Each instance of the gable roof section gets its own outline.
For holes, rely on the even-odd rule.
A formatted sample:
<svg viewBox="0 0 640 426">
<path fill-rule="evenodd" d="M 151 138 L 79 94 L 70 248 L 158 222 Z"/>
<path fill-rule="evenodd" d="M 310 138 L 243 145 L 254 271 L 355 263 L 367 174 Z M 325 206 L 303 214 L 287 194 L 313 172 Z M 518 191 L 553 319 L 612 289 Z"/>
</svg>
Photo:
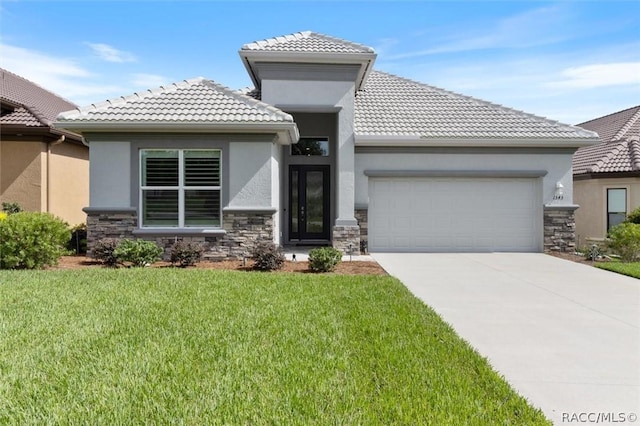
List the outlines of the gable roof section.
<svg viewBox="0 0 640 426">
<path fill-rule="evenodd" d="M 355 121 L 356 143 L 373 145 L 391 140 L 398 143 L 417 144 L 441 143 L 445 145 L 468 144 L 482 145 L 484 141 L 490 145 L 542 144 L 546 141 L 550 143 L 569 143 L 573 146 L 594 144 L 598 135 L 586 130 L 448 91 L 383 72 L 372 71 L 363 90 L 357 92 L 355 104 Z"/>
<path fill-rule="evenodd" d="M 59 114 L 56 124 L 61 127 L 82 132 L 91 130 L 128 131 L 209 131 L 281 132 L 292 141 L 297 141 L 297 128 L 291 116 L 274 107 L 209 80 L 200 77 L 114 99 Z"/>
<path fill-rule="evenodd" d="M 257 88 L 261 88 L 260 68 L 268 64 L 303 64 L 336 66 L 345 65 L 357 65 L 359 69 L 355 81 L 357 89 L 361 89 L 371 70 L 377 56 L 373 48 L 356 43 L 334 37 L 310 31 L 296 33 L 253 42 L 243 45 L 239 52 L 241 58 L 253 82 Z"/>
<path fill-rule="evenodd" d="M 61 112 L 77 107 L 75 104 L 47 90 L 36 84 L 5 69 L 0 68 L 0 101 L 3 105 L 3 110 L 11 110 L 0 117 L 0 125 L 30 128 L 35 129 L 40 128 L 55 133 L 60 133 L 52 128 L 52 123 L 56 116 Z M 80 136 L 66 133 L 64 134 L 79 141 Z M 5 127 L 5 134 L 8 128 Z"/>
<path fill-rule="evenodd" d="M 573 175 L 607 173 L 640 172 L 640 105 L 579 124 L 579 126 L 599 133 L 602 143 L 593 146 L 581 148 L 573 155 Z"/>
<path fill-rule="evenodd" d="M 246 44 L 242 46 L 242 50 L 249 51 L 291 52 L 322 53 L 329 53 L 333 54 L 338 53 L 346 54 L 363 53 L 375 53 L 373 49 L 366 46 L 341 39 L 310 31 L 306 31 L 267 39 Z"/>
</svg>

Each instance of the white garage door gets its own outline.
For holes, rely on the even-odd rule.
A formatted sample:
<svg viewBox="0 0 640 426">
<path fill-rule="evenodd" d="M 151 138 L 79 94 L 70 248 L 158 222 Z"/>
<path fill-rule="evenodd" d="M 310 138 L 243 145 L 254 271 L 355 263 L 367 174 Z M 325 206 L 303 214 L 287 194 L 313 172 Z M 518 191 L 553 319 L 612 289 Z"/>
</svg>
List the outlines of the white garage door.
<svg viewBox="0 0 640 426">
<path fill-rule="evenodd" d="M 369 182 L 369 250 L 373 252 L 387 251 L 404 252 L 438 252 L 541 251 L 542 223 L 542 210 L 539 179 L 523 178 L 430 178 L 412 177 L 408 178 L 370 177 Z"/>
</svg>

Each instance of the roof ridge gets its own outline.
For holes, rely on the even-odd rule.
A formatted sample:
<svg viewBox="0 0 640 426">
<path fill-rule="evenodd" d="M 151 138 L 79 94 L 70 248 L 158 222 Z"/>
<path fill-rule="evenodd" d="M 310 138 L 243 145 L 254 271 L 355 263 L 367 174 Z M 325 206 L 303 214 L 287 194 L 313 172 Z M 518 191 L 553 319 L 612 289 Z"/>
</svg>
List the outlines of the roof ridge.
<svg viewBox="0 0 640 426">
<path fill-rule="evenodd" d="M 104 108 L 121 104 L 135 100 L 142 100 L 150 97 L 173 92 L 181 88 L 194 85 L 206 79 L 203 77 L 195 77 L 197 78 L 183 80 L 165 85 L 159 86 L 130 94 L 108 99 L 101 102 L 90 104 L 86 106 L 76 108 L 72 110 L 61 113 L 57 118 L 67 118 L 75 113 L 84 114 L 90 112 L 94 112 Z"/>
<path fill-rule="evenodd" d="M 640 170 L 640 142 L 637 137 L 633 137 L 626 142 L 628 147 L 631 165 L 632 171 L 636 171 Z"/>
<path fill-rule="evenodd" d="M 638 108 L 638 109 L 634 114 L 621 128 L 615 135 L 612 139 L 615 140 L 619 140 L 624 138 L 624 136 L 628 131 L 640 118 L 640 108 Z"/>
<path fill-rule="evenodd" d="M 42 114 L 36 106 L 23 105 L 24 110 L 25 109 L 30 113 L 39 121 L 44 125 L 48 127 L 52 127 L 52 122 L 43 114 Z"/>
<path fill-rule="evenodd" d="M 630 107 L 623 110 L 617 111 L 606 115 L 591 119 L 581 123 L 578 123 L 577 126 L 581 126 L 586 124 L 612 116 L 620 114 L 638 107 L 640 111 L 640 105 L 635 105 L 637 106 Z"/>
<path fill-rule="evenodd" d="M 527 118 L 539 120 L 542 120 L 550 124 L 562 127 L 585 134 L 589 134 L 597 136 L 597 133 L 589 130 L 555 120 L 542 116 L 515 109 L 499 104 L 457 92 L 445 89 L 418 81 L 386 72 L 377 70 L 373 70 L 372 73 L 377 73 L 382 74 L 406 81 L 410 83 L 419 85 L 430 88 L 448 96 L 453 96 L 469 100 L 479 104 L 500 109 L 506 112 L 514 113 Z"/>
<path fill-rule="evenodd" d="M 355 49 L 363 50 L 371 53 L 375 53 L 374 49 L 366 45 L 354 42 L 344 39 L 320 33 L 313 31 L 307 30 L 289 34 L 267 38 L 268 39 L 257 40 L 243 45 L 241 49 L 244 50 L 249 50 L 260 49 L 266 46 L 275 46 L 284 42 L 308 38 L 314 36 L 336 43 L 347 45 Z"/>
<path fill-rule="evenodd" d="M 4 68 L 0 67 L 0 72 L 4 73 L 8 73 L 14 77 L 24 81 L 50 94 L 70 104 L 78 106 L 77 104 L 62 96 L 50 90 L 45 88 L 39 84 L 19 75 Z"/>
</svg>

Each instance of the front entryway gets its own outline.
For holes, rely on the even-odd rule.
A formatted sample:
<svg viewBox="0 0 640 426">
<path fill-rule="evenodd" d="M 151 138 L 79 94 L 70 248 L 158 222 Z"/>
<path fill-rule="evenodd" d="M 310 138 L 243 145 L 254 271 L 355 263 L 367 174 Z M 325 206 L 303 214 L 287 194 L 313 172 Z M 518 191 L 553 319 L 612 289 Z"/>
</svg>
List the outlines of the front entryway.
<svg viewBox="0 0 640 426">
<path fill-rule="evenodd" d="M 330 165 L 289 165 L 289 237 L 291 241 L 307 242 L 314 241 L 322 242 L 330 240 Z"/>
</svg>

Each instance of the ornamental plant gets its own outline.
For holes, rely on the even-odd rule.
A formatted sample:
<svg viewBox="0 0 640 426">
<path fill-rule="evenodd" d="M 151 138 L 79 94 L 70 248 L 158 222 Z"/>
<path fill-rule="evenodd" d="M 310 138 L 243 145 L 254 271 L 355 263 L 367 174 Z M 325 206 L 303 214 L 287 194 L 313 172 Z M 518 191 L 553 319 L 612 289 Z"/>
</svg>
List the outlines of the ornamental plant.
<svg viewBox="0 0 640 426">
<path fill-rule="evenodd" d="M 115 250 L 119 243 L 119 239 L 113 238 L 104 238 L 97 241 L 91 251 L 91 256 L 95 259 L 102 262 L 105 266 L 116 266 L 118 263 L 118 259 L 114 253 Z"/>
<path fill-rule="evenodd" d="M 254 261 L 254 269 L 265 271 L 272 271 L 281 269 L 286 259 L 284 254 L 281 248 L 272 243 L 260 243 L 256 245 L 252 251 L 251 256 Z"/>
<path fill-rule="evenodd" d="M 0 269 L 38 269 L 57 264 L 61 256 L 67 253 L 66 246 L 71 234 L 67 224 L 61 219 L 49 213 L 35 212 L 21 212 L 9 214 L 3 211 L 0 215 Z"/>
<path fill-rule="evenodd" d="M 171 246 L 170 260 L 172 264 L 178 263 L 182 267 L 186 267 L 194 265 L 202 258 L 204 251 L 203 245 L 192 242 L 178 241 Z"/>
<path fill-rule="evenodd" d="M 640 259 L 640 224 L 637 224 L 628 222 L 624 222 L 610 229 L 608 236 L 609 240 L 608 245 L 613 252 L 619 255 L 623 262 L 632 262 Z"/>
<path fill-rule="evenodd" d="M 154 242 L 140 239 L 136 240 L 123 239 L 117 245 L 113 253 L 116 259 L 120 262 L 129 262 L 131 266 L 138 267 L 148 266 L 161 259 L 163 249 Z"/>
<path fill-rule="evenodd" d="M 332 247 L 323 247 L 310 250 L 308 258 L 309 260 L 309 268 L 315 272 L 330 272 L 334 270 L 342 258 L 342 252 Z"/>
</svg>

